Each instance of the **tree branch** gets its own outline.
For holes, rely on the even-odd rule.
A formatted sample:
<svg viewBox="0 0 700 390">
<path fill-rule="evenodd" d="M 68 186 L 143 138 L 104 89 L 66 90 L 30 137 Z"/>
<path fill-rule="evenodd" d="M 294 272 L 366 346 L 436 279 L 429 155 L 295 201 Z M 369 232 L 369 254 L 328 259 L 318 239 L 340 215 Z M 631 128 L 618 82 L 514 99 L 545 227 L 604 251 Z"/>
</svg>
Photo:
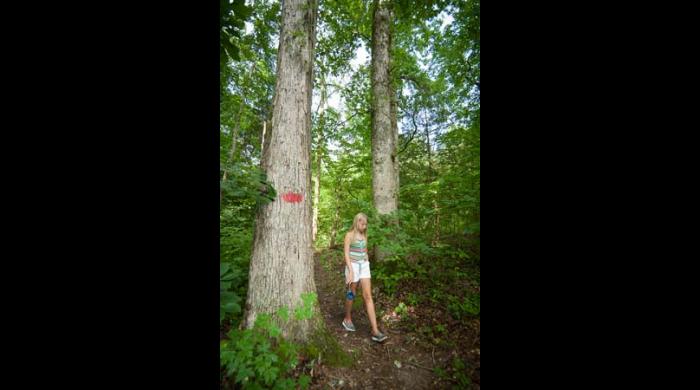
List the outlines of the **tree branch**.
<svg viewBox="0 0 700 390">
<path fill-rule="evenodd" d="M 411 117 L 414 129 L 409 139 L 405 142 L 403 147 L 401 149 L 396 155 L 400 154 L 405 151 L 412 140 L 415 136 L 418 130 L 418 127 L 415 121 L 415 116 L 416 114 L 415 109 L 412 113 Z"/>
</svg>

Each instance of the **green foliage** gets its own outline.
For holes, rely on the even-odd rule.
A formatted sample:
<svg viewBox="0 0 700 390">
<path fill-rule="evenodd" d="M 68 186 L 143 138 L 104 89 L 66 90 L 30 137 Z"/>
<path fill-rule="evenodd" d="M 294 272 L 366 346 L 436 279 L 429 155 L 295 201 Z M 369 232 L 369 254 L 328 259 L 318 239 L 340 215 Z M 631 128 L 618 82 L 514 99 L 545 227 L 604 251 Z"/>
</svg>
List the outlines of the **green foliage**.
<svg viewBox="0 0 700 390">
<path fill-rule="evenodd" d="M 407 231 L 392 224 L 392 220 L 400 219 L 400 215 L 405 215 L 404 211 L 398 211 L 395 215 L 379 216 L 372 209 L 369 214 L 371 219 L 376 221 L 368 231 L 368 237 L 371 237 L 371 246 L 380 248 L 386 255 L 382 261 L 373 263 L 373 273 L 387 294 L 393 295 L 400 283 L 404 283 L 416 277 L 426 276 L 426 268 L 417 262 L 406 260 L 412 256 L 424 256 L 432 254 L 432 249 L 420 240 L 410 236 Z"/>
<path fill-rule="evenodd" d="M 247 279 L 247 274 L 243 274 L 244 269 L 241 267 L 234 267 L 235 263 L 220 263 L 220 322 L 222 322 L 227 314 L 237 319 L 242 314 L 241 305 L 242 299 L 245 295 L 245 291 L 241 292 L 241 286 L 245 286 L 245 282 Z"/>
<path fill-rule="evenodd" d="M 452 388 L 466 389 L 471 388 L 472 383 L 467 371 L 467 364 L 459 357 L 455 357 L 447 368 L 436 367 L 434 371 L 438 378 L 445 380 L 449 380 L 455 384 Z M 452 375 L 449 375 L 451 371 Z"/>
<path fill-rule="evenodd" d="M 368 234 L 371 246 L 378 246 L 388 253 L 384 259 L 372 262 L 373 282 L 381 288 L 383 293 L 400 298 L 412 306 L 425 302 L 429 302 L 444 309 L 453 318 L 460 321 L 480 317 L 480 296 L 478 289 L 480 279 L 478 245 L 478 236 L 455 243 L 432 244 L 427 242 L 432 236 L 424 237 L 414 225 L 405 221 L 414 220 L 416 213 L 409 213 L 401 211 L 389 216 L 377 216 L 373 209 L 369 213 L 371 223 Z M 400 301 L 394 311 L 400 315 L 405 314 L 407 310 L 406 304 Z M 400 219 L 399 227 L 387 222 L 393 219 Z M 437 342 L 441 340 L 431 333 L 429 337 Z M 460 296 L 455 296 L 453 291 L 460 291 Z"/>
<path fill-rule="evenodd" d="M 409 306 L 428 304 L 439 307 L 457 321 L 469 321 L 480 314 L 480 0 L 391 1 L 394 13 L 390 71 L 398 105 L 399 149 L 399 210 L 395 215 L 380 217 L 373 208 L 372 179 L 372 128 L 370 63 L 354 63 L 355 52 L 361 45 L 371 54 L 372 2 L 360 0 L 330 0 L 320 2 L 314 68 L 315 100 L 312 115 L 312 175 L 321 174 L 316 248 L 335 245 L 334 253 L 320 260 L 328 270 L 342 265 L 342 241 L 356 213 L 365 212 L 369 217 L 368 239 L 370 252 L 378 246 L 389 255 L 381 261 L 372 260 L 373 284 L 397 301 L 395 310 L 403 315 Z M 220 152 L 222 197 L 220 225 L 221 249 L 221 316 L 223 328 L 238 327 L 248 288 L 248 270 L 253 240 L 255 212 L 259 205 L 274 200 L 275 191 L 260 170 L 262 128 L 270 129 L 280 25 L 280 2 L 260 0 L 245 6 L 244 0 L 222 2 L 222 52 L 220 118 Z M 291 377 L 293 359 L 289 351 L 320 357 L 328 364 L 348 365 L 352 360 L 337 344 L 332 335 L 320 332 L 308 346 L 294 346 L 281 340 L 280 327 L 262 318 L 253 330 L 232 331 L 230 339 L 222 344 L 222 365 L 239 388 L 303 388 L 311 382 L 309 376 Z M 298 307 L 281 310 L 275 320 L 296 321 L 312 317 L 316 298 L 309 295 Z M 470 386 L 464 363 L 454 360 L 444 376 L 461 388 Z M 323 88 L 329 101 L 339 97 L 341 106 L 316 111 L 316 102 Z M 446 338 L 446 325 L 439 324 L 424 330 L 432 341 Z M 251 22 L 252 32 L 244 34 L 244 21 Z"/>
<path fill-rule="evenodd" d="M 460 299 L 451 295 L 448 296 L 448 310 L 454 319 L 461 319 L 467 316 L 476 316 L 480 314 L 480 293 L 474 293 Z"/>
<path fill-rule="evenodd" d="M 252 248 L 253 230 L 252 222 L 256 205 L 268 202 L 275 196 L 275 191 L 257 167 L 247 167 L 240 163 L 234 164 L 230 176 L 222 184 L 223 199 L 220 220 L 220 323 L 223 324 L 227 319 L 231 326 L 235 326 L 239 323 L 242 313 L 241 306 L 247 296 L 249 262 Z"/>
<path fill-rule="evenodd" d="M 247 202 L 251 206 L 255 204 L 264 203 L 275 200 L 276 192 L 271 183 L 267 181 L 265 173 L 260 168 L 253 166 L 248 166 L 238 163 L 223 166 L 230 174 L 224 182 L 222 179 L 221 186 L 225 201 L 224 205 L 235 204 L 239 204 Z"/>
<path fill-rule="evenodd" d="M 436 58 L 450 82 L 450 93 L 460 104 L 457 117 L 463 121 L 468 121 L 473 112 L 479 109 L 480 103 L 480 0 L 456 0 L 450 5 L 454 19 L 453 23 L 446 27 L 444 33 L 436 35 L 435 50 Z"/>
<path fill-rule="evenodd" d="M 357 39 L 358 33 L 362 36 L 367 36 L 371 26 L 367 10 L 367 4 L 360 0 L 326 0 L 319 3 L 319 12 L 317 34 L 316 57 L 316 67 L 318 74 L 339 75 L 350 71 L 350 62 L 354 55 L 359 43 Z"/>
<path fill-rule="evenodd" d="M 249 34 L 240 33 L 236 41 L 240 52 L 238 60 L 222 62 L 220 69 L 220 157 L 222 165 L 242 161 L 247 165 L 256 165 L 260 158 L 261 140 L 261 131 L 264 121 L 269 121 L 275 80 L 276 52 L 278 47 L 273 43 L 279 33 L 278 17 L 280 12 L 279 2 L 264 1 L 254 1 L 247 20 L 254 28 Z M 232 147 L 236 151 L 230 160 Z M 232 145 L 235 137 L 236 144 Z M 229 56 L 222 56 L 223 60 Z"/>
<path fill-rule="evenodd" d="M 318 343 L 311 343 L 307 346 L 296 344 L 285 339 L 282 335 L 280 324 L 286 324 L 290 321 L 307 320 L 312 318 L 317 304 L 317 297 L 315 293 L 306 293 L 301 296 L 301 303 L 294 309 L 294 318 L 290 319 L 290 308 L 282 308 L 277 311 L 275 316 L 263 313 L 257 316 L 253 329 L 240 329 L 234 328 L 227 333 L 229 340 L 223 340 L 220 345 L 220 357 L 221 365 L 225 371 L 225 375 L 244 388 L 305 389 L 310 385 L 310 377 L 302 373 L 296 381 L 291 375 L 292 371 L 297 367 L 299 355 L 314 348 L 317 354 L 319 350 Z M 320 350 L 328 350 L 333 347 L 334 343 L 329 343 L 327 339 L 321 338 L 323 342 Z M 319 328 L 311 339 L 318 340 L 323 331 Z M 230 269 L 222 265 L 223 274 L 227 274 Z"/>
<path fill-rule="evenodd" d="M 303 293 L 302 296 L 302 304 L 294 309 L 294 318 L 297 320 L 307 320 L 312 318 L 314 314 L 314 310 L 316 306 L 317 302 L 317 295 L 314 293 Z"/>
<path fill-rule="evenodd" d="M 338 342 L 333 334 L 323 327 L 317 329 L 311 337 L 309 342 L 306 346 L 305 351 L 306 355 L 315 359 L 321 359 L 324 363 L 334 367 L 350 367 L 356 359 L 356 356 L 347 353 Z"/>
<path fill-rule="evenodd" d="M 220 323 L 228 318 L 233 327 L 239 323 L 242 313 L 240 307 L 244 301 L 247 293 L 250 252 L 252 248 L 252 226 L 247 226 L 244 218 L 236 214 L 234 208 L 225 210 L 221 216 L 220 238 L 220 253 L 221 257 L 220 270 Z"/>
<path fill-rule="evenodd" d="M 309 384 L 308 378 L 300 378 L 299 383 L 289 377 L 290 372 L 297 366 L 297 355 L 299 348 L 293 343 L 286 341 L 281 335 L 281 331 L 268 314 L 262 314 L 257 317 L 253 328 L 244 330 L 234 329 L 230 331 L 228 335 L 230 339 L 221 342 L 220 351 L 220 361 L 225 370 L 226 375 L 234 379 L 234 382 L 245 388 L 258 388 L 295 389 L 298 385 L 303 388 Z"/>
<path fill-rule="evenodd" d="M 395 311 L 397 315 L 401 316 L 407 313 L 408 312 L 407 309 L 406 305 L 402 302 L 398 303 L 400 304 L 393 310 Z"/>
<path fill-rule="evenodd" d="M 453 360 L 452 366 L 453 372 L 454 370 L 454 375 L 460 388 L 468 388 L 471 384 L 471 380 L 466 371 L 466 366 L 464 361 L 458 357 Z"/>
<path fill-rule="evenodd" d="M 252 9 L 246 6 L 244 0 L 220 0 L 220 54 L 222 65 L 225 64 L 227 57 L 237 61 L 240 59 L 239 53 L 240 53 L 239 43 L 244 26 L 244 21 L 251 15 Z"/>
<path fill-rule="evenodd" d="M 415 306 L 419 304 L 420 300 L 420 296 L 417 294 L 413 292 L 410 292 L 406 299 L 409 305 L 411 306 Z"/>
</svg>

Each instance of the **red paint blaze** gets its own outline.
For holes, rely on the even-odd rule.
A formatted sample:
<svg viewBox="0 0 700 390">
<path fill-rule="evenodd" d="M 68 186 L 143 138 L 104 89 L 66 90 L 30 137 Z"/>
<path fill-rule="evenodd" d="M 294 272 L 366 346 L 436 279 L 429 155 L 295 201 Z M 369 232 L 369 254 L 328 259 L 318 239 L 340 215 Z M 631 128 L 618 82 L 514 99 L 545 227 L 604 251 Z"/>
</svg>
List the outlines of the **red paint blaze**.
<svg viewBox="0 0 700 390">
<path fill-rule="evenodd" d="M 299 193 L 288 192 L 282 196 L 282 198 L 285 202 L 296 203 L 301 202 L 303 199 L 303 195 Z"/>
</svg>

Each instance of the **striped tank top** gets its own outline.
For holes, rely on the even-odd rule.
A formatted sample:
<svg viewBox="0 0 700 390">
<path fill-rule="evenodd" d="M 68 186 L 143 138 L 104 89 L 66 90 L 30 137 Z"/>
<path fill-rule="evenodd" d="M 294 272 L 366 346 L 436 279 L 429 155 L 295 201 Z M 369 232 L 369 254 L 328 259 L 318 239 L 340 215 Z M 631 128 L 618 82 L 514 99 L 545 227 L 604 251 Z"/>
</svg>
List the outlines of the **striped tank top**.
<svg viewBox="0 0 700 390">
<path fill-rule="evenodd" d="M 349 256 L 352 261 L 362 261 L 367 259 L 367 248 L 366 241 L 358 239 L 351 243 L 349 249 Z"/>
</svg>

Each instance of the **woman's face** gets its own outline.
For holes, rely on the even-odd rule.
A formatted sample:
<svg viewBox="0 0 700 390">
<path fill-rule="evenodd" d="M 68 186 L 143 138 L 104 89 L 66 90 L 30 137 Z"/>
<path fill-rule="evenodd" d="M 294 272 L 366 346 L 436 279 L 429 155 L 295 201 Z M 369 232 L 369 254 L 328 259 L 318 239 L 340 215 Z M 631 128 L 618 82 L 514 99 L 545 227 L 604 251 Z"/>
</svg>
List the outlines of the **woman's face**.
<svg viewBox="0 0 700 390">
<path fill-rule="evenodd" d="M 363 218 L 359 218 L 358 221 L 358 226 L 359 230 L 364 231 L 366 230 L 367 225 L 367 221 Z"/>
</svg>

